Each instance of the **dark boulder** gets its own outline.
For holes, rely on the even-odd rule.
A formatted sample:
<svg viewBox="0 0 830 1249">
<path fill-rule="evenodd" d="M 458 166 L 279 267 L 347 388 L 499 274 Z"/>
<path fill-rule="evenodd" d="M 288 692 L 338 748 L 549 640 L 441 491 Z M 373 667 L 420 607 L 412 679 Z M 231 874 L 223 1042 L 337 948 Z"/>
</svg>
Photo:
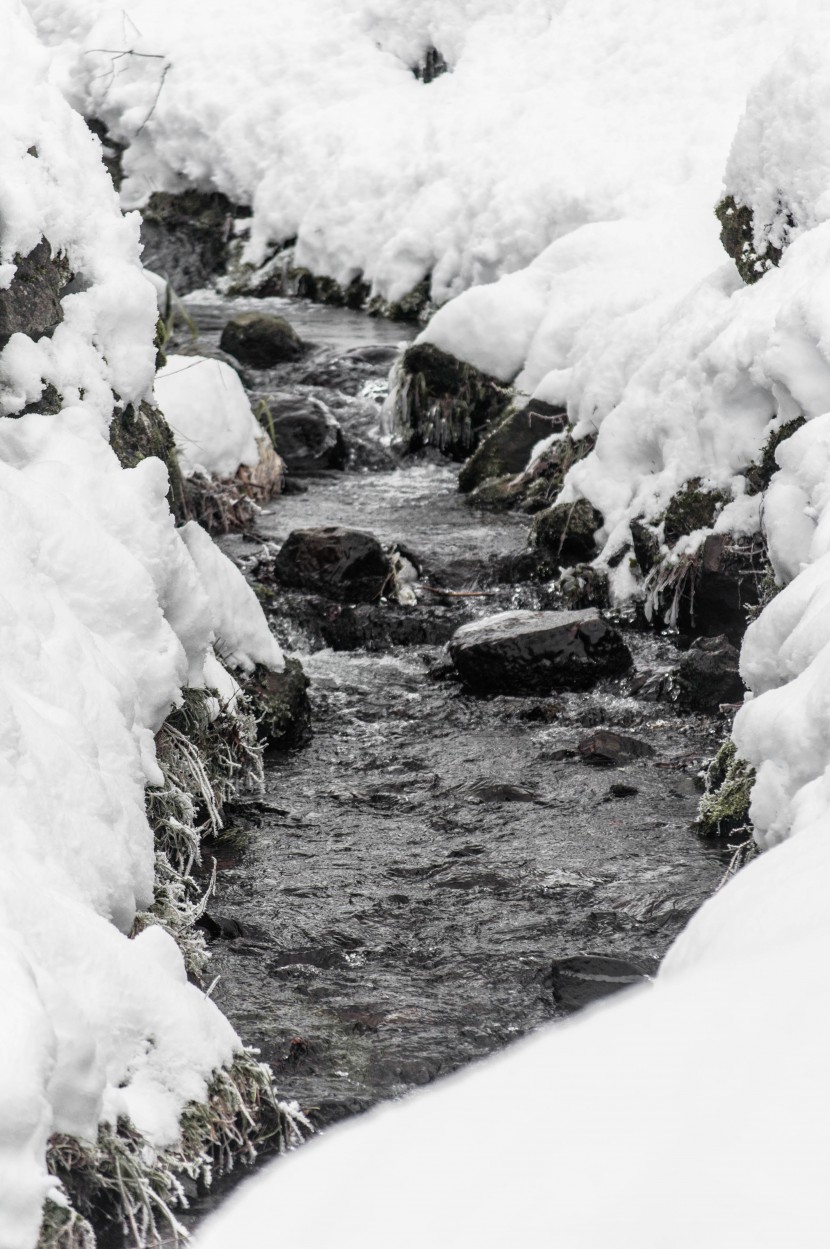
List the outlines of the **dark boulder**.
<svg viewBox="0 0 830 1249">
<path fill-rule="evenodd" d="M 586 688 L 602 676 L 619 674 L 631 666 L 631 656 L 620 636 L 601 616 L 595 608 L 582 611 L 561 612 L 509 611 L 464 625 L 455 634 L 449 644 L 450 654 L 463 683 L 476 693 L 538 694 L 561 688 Z"/>
<path fill-rule="evenodd" d="M 264 421 L 272 437 L 276 449 L 292 473 L 306 473 L 324 470 L 343 470 L 348 462 L 348 448 L 340 425 L 326 404 L 315 397 L 273 394 L 265 397 Z"/>
<path fill-rule="evenodd" d="M 658 963 L 656 959 L 639 957 L 631 959 L 605 955 L 589 954 L 572 956 L 553 960 L 544 979 L 545 987 L 551 991 L 555 1004 L 564 1010 L 574 1011 L 652 977 L 657 971 Z"/>
<path fill-rule="evenodd" d="M 220 338 L 220 348 L 244 364 L 248 364 L 256 368 L 267 369 L 279 364 L 296 360 L 303 354 L 304 346 L 294 330 L 285 318 L 270 314 L 251 312 L 238 314 L 225 325 Z"/>
<path fill-rule="evenodd" d="M 287 538 L 275 560 L 274 572 L 277 579 L 288 586 L 322 594 L 329 598 L 349 603 L 374 603 L 395 584 L 391 559 L 376 538 L 365 532 L 337 527 L 325 527 L 316 529 L 294 530 Z"/>
<path fill-rule="evenodd" d="M 676 679 L 677 700 L 679 704 L 690 710 L 702 712 L 716 712 L 720 704 L 741 702 L 744 698 L 745 687 L 739 673 L 739 652 L 724 635 L 696 639 L 679 661 Z"/>
<path fill-rule="evenodd" d="M 164 277 L 176 293 L 181 295 L 206 285 L 226 267 L 234 217 L 243 212 L 220 192 L 204 193 L 194 189 L 179 193 L 154 192 L 142 210 L 141 238 L 143 246 L 142 261 L 146 267 Z"/>
<path fill-rule="evenodd" d="M 427 446 L 436 448 L 454 460 L 462 461 L 475 450 L 483 429 L 504 416 L 512 398 L 512 392 L 506 384 L 429 343 L 415 343 L 405 351 L 401 361 L 401 376 L 395 391 L 394 409 L 397 435 L 402 451 L 416 452 Z"/>
<path fill-rule="evenodd" d="M 532 400 L 524 408 L 510 414 L 486 434 L 473 454 L 459 472 L 459 489 L 466 493 L 474 490 L 487 480 L 522 473 L 536 444 L 552 434 L 561 433 L 567 426 L 567 416 L 564 410 L 538 400 Z"/>
<path fill-rule="evenodd" d="M 603 523 L 602 515 L 584 498 L 571 503 L 559 503 L 536 514 L 531 533 L 531 544 L 542 550 L 560 564 L 568 565 L 592 558 L 596 553 L 594 533 Z"/>
<path fill-rule="evenodd" d="M 16 271 L 9 286 L 0 292 L 0 348 L 4 347 L 14 333 L 23 333 L 34 339 L 50 334 L 63 319 L 63 312 L 60 301 L 61 293 L 71 276 L 67 262 L 60 256 L 53 258 L 49 241 L 44 239 L 24 257 L 15 255 Z"/>
<path fill-rule="evenodd" d="M 599 730 L 578 742 L 578 752 L 583 762 L 596 766 L 620 766 L 641 758 L 652 756 L 656 753 L 651 745 L 634 738 L 607 730 Z"/>
</svg>

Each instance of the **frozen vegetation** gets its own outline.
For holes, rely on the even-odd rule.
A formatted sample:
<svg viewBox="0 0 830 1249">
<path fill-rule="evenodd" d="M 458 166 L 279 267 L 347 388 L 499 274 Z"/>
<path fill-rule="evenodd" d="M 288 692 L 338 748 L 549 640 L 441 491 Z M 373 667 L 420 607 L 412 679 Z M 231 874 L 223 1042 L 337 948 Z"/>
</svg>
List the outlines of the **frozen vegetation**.
<svg viewBox="0 0 830 1249">
<path fill-rule="evenodd" d="M 724 498 L 714 529 L 740 540 L 762 535 L 778 588 L 744 639 L 741 668 L 751 693 L 734 724 L 738 754 L 758 770 L 750 816 L 763 854 L 704 907 L 674 948 L 654 986 L 535 1038 L 476 1070 L 337 1133 L 246 1188 L 203 1234 L 203 1248 L 264 1243 L 274 1235 L 324 1246 L 336 1208 L 345 1245 L 568 1244 L 805 1246 L 826 1240 L 830 1013 L 822 985 L 829 924 L 830 696 L 830 164 L 825 12 L 817 0 L 702 0 L 676 7 L 659 0 L 404 2 L 400 0 L 248 0 L 241 10 L 200 0 L 139 0 L 128 9 L 103 0 L 0 0 L 0 296 L 12 296 L 35 249 L 42 321 L 8 320 L 0 361 L 0 506 L 3 515 L 0 680 L 0 786 L 5 860 L 0 887 L 0 977 L 7 1021 L 0 1031 L 0 1246 L 35 1246 L 45 1203 L 54 1222 L 67 1200 L 47 1166 L 48 1141 L 87 1150 L 127 1120 L 144 1167 L 170 1168 L 183 1122 L 242 1049 L 228 1022 L 185 974 L 185 920 L 153 915 L 162 872 L 145 799 L 172 783 L 161 750 L 166 719 L 201 698 L 209 717 L 237 714 L 241 677 L 258 663 L 279 671 L 283 660 L 247 585 L 194 522 L 176 530 L 163 462 L 151 457 L 124 469 L 110 444 L 110 424 L 157 401 L 172 426 L 184 473 L 229 477 L 260 462 L 260 431 L 235 375 L 219 363 L 172 356 L 155 384 L 156 293 L 140 268 L 136 207 L 155 190 L 214 189 L 251 208 L 243 258 L 255 265 L 294 237 L 297 263 L 344 285 L 360 275 L 384 299 L 398 300 L 427 278 L 439 309 L 421 339 L 568 412 L 571 437 L 597 440 L 564 480 L 561 501 L 588 500 L 601 513 L 600 556 L 618 600 L 645 592 L 628 556 L 633 520 L 659 525 L 671 499 L 692 479 Z M 121 206 L 80 113 L 103 122 L 125 152 Z M 775 434 L 804 421 L 776 450 L 769 480 L 750 490 L 747 475 Z M 430 83 L 414 75 L 433 47 L 450 69 Z M 693 558 L 713 526 L 702 526 L 670 556 Z M 732 260 L 718 241 L 717 202 Z"/>
</svg>

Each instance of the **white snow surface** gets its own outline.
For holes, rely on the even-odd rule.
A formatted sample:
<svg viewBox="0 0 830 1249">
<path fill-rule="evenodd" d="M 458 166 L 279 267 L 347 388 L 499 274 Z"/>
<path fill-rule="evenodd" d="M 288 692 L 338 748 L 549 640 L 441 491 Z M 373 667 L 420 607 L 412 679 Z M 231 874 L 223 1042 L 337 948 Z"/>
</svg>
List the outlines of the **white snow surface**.
<svg viewBox="0 0 830 1249">
<path fill-rule="evenodd" d="M 15 276 L 15 256 L 28 253 L 43 238 L 66 256 L 78 282 L 62 301 L 64 317 L 50 338 L 15 334 L 0 352 L 0 849 L 0 1244 L 5 1249 L 31 1249 L 37 1238 L 42 1201 L 55 1188 L 44 1166 L 47 1137 L 56 1130 L 94 1140 L 98 1123 L 128 1116 L 153 1148 L 176 1142 L 180 1110 L 189 1099 L 204 1099 L 211 1072 L 231 1059 L 240 1042 L 215 1006 L 188 981 L 174 940 L 155 926 L 128 940 L 134 915 L 153 898 L 153 839 L 144 813 L 144 787 L 161 781 L 153 736 L 187 684 L 214 684 L 218 665 L 211 646 L 242 666 L 279 660 L 262 618 L 216 555 L 212 565 L 202 537 L 197 560 L 177 533 L 166 501 L 167 471 L 155 458 L 123 471 L 107 441 L 114 401 L 138 403 L 151 393 L 154 369 L 155 293 L 140 271 L 136 215 L 122 216 L 95 140 L 47 79 L 48 61 L 18 0 L 0 0 L 0 256 L 4 288 Z M 18 414 L 41 395 L 45 382 L 52 382 L 65 401 L 59 415 Z M 230 597 L 220 609 L 215 602 L 217 567 Z M 227 602 L 235 602 L 241 616 L 228 620 Z"/>
<path fill-rule="evenodd" d="M 195 185 L 220 190 L 255 209 L 248 257 L 261 259 L 269 243 L 297 236 L 297 262 L 345 282 L 361 271 L 380 294 L 396 300 L 429 273 L 436 300 L 526 266 L 552 241 L 588 222 L 669 217 L 682 205 L 706 216 L 719 195 L 724 163 L 748 90 L 800 27 L 808 37 L 823 21 L 818 0 L 702 0 L 680 6 L 653 0 L 531 0 L 422 0 L 417 6 L 389 0 L 245 0 L 231 9 L 215 0 L 137 0 L 126 9 L 114 0 L 25 0 L 53 53 L 55 78 L 81 112 L 103 119 L 116 139 L 127 142 L 125 204 L 141 204 L 153 190 Z M 425 86 L 410 71 L 431 43 L 443 53 L 452 70 Z"/>
<path fill-rule="evenodd" d="M 420 1249 L 427 1245 L 502 1249 L 504 1245 L 606 1249 L 610 1245 L 657 1249 L 731 1249 L 735 1247 L 811 1249 L 830 1235 L 826 1166 L 830 1141 L 830 1080 L 825 1059 L 830 1038 L 830 1003 L 821 988 L 830 929 L 826 901 L 830 880 L 830 841 L 818 826 L 753 863 L 701 909 L 675 945 L 654 985 L 627 993 L 564 1024 L 550 1025 L 499 1055 L 335 1130 L 243 1185 L 197 1236 L 195 1249 L 251 1248 L 268 1243 L 277 1210 L 281 1237 L 317 1249 L 332 1244 L 333 1227 L 342 1249 Z"/>
<path fill-rule="evenodd" d="M 156 377 L 155 388 L 156 399 L 174 434 L 180 467 L 187 478 L 197 472 L 216 477 L 232 477 L 242 465 L 255 468 L 259 459 L 258 443 L 263 437 L 263 430 L 257 421 L 236 371 L 223 361 L 201 357 L 171 355 Z"/>
</svg>

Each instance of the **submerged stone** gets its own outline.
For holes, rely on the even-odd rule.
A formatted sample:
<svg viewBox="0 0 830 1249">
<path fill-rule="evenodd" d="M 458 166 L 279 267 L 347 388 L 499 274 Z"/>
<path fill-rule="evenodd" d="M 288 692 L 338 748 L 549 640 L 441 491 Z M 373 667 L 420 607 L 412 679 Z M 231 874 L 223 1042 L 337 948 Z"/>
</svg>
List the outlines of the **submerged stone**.
<svg viewBox="0 0 830 1249">
<path fill-rule="evenodd" d="M 625 672 L 631 666 L 631 656 L 619 633 L 604 620 L 595 608 L 582 611 L 558 612 L 510 611 L 467 624 L 458 629 L 449 643 L 450 654 L 463 683 L 475 693 L 537 694 L 556 689 L 578 689 L 588 687 L 601 677 Z"/>
<path fill-rule="evenodd" d="M 390 557 L 375 537 L 366 532 L 338 527 L 324 527 L 315 529 L 296 530 L 289 534 L 275 561 L 275 575 L 285 585 L 325 595 L 330 598 L 349 603 L 374 603 L 394 584 L 394 574 Z"/>
<path fill-rule="evenodd" d="M 584 763 L 596 766 L 620 766 L 640 758 L 649 757 L 655 754 L 654 748 L 647 743 L 634 738 L 607 730 L 600 730 L 581 740 L 578 745 L 578 752 Z"/>
<path fill-rule="evenodd" d="M 572 956 L 553 960 L 545 980 L 557 1005 L 564 1010 L 575 1011 L 593 1002 L 648 979 L 656 973 L 659 960 L 652 958 L 623 958 L 607 955 L 589 954 Z"/>
<path fill-rule="evenodd" d="M 263 370 L 279 364 L 296 360 L 303 354 L 304 346 L 297 334 L 285 318 L 270 314 L 252 312 L 238 314 L 225 325 L 220 338 L 220 347 L 241 362 Z"/>
</svg>

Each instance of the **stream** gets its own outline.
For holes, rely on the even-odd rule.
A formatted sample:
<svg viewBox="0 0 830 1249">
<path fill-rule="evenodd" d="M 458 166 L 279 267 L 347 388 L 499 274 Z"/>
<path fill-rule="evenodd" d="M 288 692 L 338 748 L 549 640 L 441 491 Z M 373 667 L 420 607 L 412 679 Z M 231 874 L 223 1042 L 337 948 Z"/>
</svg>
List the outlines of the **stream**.
<svg viewBox="0 0 830 1249">
<path fill-rule="evenodd" d="M 315 604 L 296 591 L 281 595 L 271 621 L 282 645 L 300 658 L 310 680 L 314 736 L 308 748 L 268 758 L 265 791 L 235 803 L 232 818 L 246 830 L 243 850 L 222 852 L 212 910 L 235 935 L 212 942 L 213 998 L 246 1042 L 258 1047 L 286 1097 L 296 1099 L 317 1127 L 324 1127 L 484 1056 L 579 1004 L 564 997 L 551 970 L 555 960 L 602 954 L 652 972 L 669 944 L 724 875 L 723 852 L 690 832 L 700 793 L 698 772 L 720 743 L 722 724 L 629 695 L 630 677 L 605 680 L 588 691 L 539 697 L 474 697 L 446 675 L 442 643 L 457 624 L 510 607 L 547 606 L 544 586 L 493 585 L 486 569 L 525 546 L 528 517 L 474 512 L 457 492 L 455 466 L 421 460 L 398 464 L 377 437 L 377 417 L 392 346 L 408 336 L 406 328 L 346 311 L 286 300 L 227 301 L 198 294 L 185 301 L 205 343 L 214 347 L 226 318 L 249 307 L 282 313 L 315 348 L 304 361 L 248 378 L 252 399 L 274 390 L 324 395 L 359 454 L 349 469 L 305 477 L 305 491 L 282 495 L 258 516 L 255 533 L 229 536 L 220 543 L 245 571 L 256 570 L 293 529 L 337 524 L 362 529 L 413 552 L 423 570 L 416 607 L 388 609 L 391 619 L 415 612 L 422 630 L 376 628 L 366 649 L 332 650 L 314 627 Z M 598 726 L 634 737 L 655 751 L 622 767 L 588 766 L 575 749 Z M 676 654 L 673 639 L 623 626 L 637 672 L 667 666 Z"/>
</svg>

